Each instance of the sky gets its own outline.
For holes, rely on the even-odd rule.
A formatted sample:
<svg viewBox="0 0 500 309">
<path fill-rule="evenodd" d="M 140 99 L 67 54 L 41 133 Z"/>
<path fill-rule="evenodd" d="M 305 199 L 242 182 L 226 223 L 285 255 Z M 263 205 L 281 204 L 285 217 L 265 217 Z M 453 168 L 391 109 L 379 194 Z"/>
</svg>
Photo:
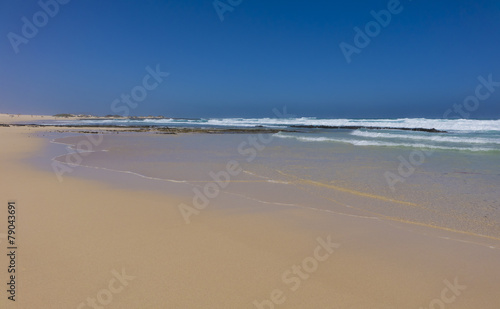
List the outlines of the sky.
<svg viewBox="0 0 500 309">
<path fill-rule="evenodd" d="M 482 80 L 500 81 L 500 0 L 461 1 L 389 0 L 360 1 L 304 0 L 197 0 L 162 1 L 98 0 L 0 0 L 0 113 L 49 114 L 66 113 L 103 115 L 113 114 L 134 116 L 163 115 L 169 117 L 273 117 L 272 109 L 287 107 L 288 112 L 297 116 L 342 118 L 443 117 L 447 110 L 457 108 L 460 112 L 448 113 L 447 117 L 500 119 L 500 87 L 491 85 L 476 91 Z"/>
</svg>

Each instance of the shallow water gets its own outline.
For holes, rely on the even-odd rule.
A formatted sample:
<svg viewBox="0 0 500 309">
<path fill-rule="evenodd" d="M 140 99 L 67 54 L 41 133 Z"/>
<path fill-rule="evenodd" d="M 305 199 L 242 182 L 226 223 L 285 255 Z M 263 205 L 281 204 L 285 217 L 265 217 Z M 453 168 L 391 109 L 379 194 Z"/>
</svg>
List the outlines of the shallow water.
<svg viewBox="0 0 500 309">
<path fill-rule="evenodd" d="M 81 161 L 78 167 L 71 166 L 72 172 L 62 176 L 104 177 L 110 182 L 151 190 L 160 190 L 167 193 L 185 196 L 187 200 L 198 197 L 195 203 L 205 199 L 218 207 L 235 208 L 250 201 L 257 201 L 263 207 L 305 207 L 322 211 L 329 211 L 374 217 L 401 222 L 407 222 L 473 234 L 478 234 L 496 238 L 500 237 L 500 161 L 496 152 L 469 152 L 437 149 L 433 151 L 395 147 L 357 146 L 339 142 L 319 143 L 305 143 L 295 139 L 279 138 L 275 135 L 221 134 L 186 134 L 176 135 L 122 133 L 102 135 L 102 141 L 89 152 L 81 153 Z M 50 169 L 50 156 L 60 162 L 75 162 L 69 157 L 67 147 L 89 139 L 84 135 L 68 134 L 67 138 L 57 138 L 47 150 L 48 155 L 37 159 L 36 165 Z M 391 186 L 390 179 L 397 179 Z"/>
</svg>

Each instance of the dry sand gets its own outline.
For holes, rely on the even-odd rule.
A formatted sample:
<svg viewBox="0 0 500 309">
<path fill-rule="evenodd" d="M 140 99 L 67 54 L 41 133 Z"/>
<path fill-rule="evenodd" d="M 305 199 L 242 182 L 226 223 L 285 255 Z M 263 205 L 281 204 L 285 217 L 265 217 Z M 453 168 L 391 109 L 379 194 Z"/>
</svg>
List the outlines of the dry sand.
<svg viewBox="0 0 500 309">
<path fill-rule="evenodd" d="M 177 207 L 186 197 L 169 196 L 159 193 L 118 189 L 113 184 L 67 177 L 60 183 L 52 173 L 36 170 L 22 160 L 35 154 L 48 142 L 34 134 L 47 129 L 20 127 L 0 127 L 0 236 L 6 236 L 7 200 L 16 200 L 18 207 L 17 241 L 18 245 L 16 302 L 8 301 L 6 292 L 7 272 L 6 240 L 0 237 L 0 277 L 3 287 L 0 292 L 0 308 L 258 308 L 253 302 L 274 298 L 276 305 L 264 305 L 260 308 L 422 308 L 499 308 L 500 241 L 471 237 L 465 239 L 456 234 L 376 219 L 295 208 L 274 208 L 258 212 L 242 208 L 232 211 L 205 209 L 192 224 L 185 224 Z M 331 254 L 319 244 L 318 237 L 325 241 L 329 238 L 340 246 L 331 247 Z M 447 287 L 456 280 L 461 287 L 453 292 Z M 12 120 L 19 120 L 1 115 L 0 123 Z M 122 272 L 126 274 L 125 279 L 117 280 Z M 94 298 L 97 305 L 90 305 Z"/>
<path fill-rule="evenodd" d="M 59 118 L 51 116 L 45 115 L 30 115 L 12 114 L 8 114 L 0 113 L 0 123 L 8 123 L 23 122 L 30 121 L 51 120 L 59 120 L 64 118 Z"/>
</svg>

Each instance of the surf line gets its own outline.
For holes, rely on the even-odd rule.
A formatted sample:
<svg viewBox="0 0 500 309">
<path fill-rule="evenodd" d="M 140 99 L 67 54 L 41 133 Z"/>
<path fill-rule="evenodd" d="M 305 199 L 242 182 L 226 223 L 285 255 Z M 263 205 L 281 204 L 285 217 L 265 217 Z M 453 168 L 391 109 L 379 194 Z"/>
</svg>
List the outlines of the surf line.
<svg viewBox="0 0 500 309">
<path fill-rule="evenodd" d="M 476 237 L 480 237 L 495 240 L 500 240 L 500 238 L 492 236 L 486 235 L 465 231 L 458 230 L 446 227 L 439 226 L 425 223 L 421 222 L 411 221 L 399 218 L 389 216 L 379 213 L 357 207 L 352 206 L 326 196 L 319 195 L 320 197 L 338 204 L 343 206 L 372 214 L 374 217 L 352 215 L 333 211 L 320 209 L 311 207 L 303 207 L 303 208 L 320 211 L 328 212 L 339 215 L 345 215 L 355 217 L 370 219 L 377 219 L 381 221 L 391 222 L 391 221 L 405 224 L 421 226 L 433 229 L 441 230 L 454 233 L 468 235 Z M 484 244 L 472 241 L 465 241 L 465 240 L 448 237 L 439 236 L 440 238 L 468 243 L 470 243 L 487 247 L 491 249 L 498 249 L 497 247 L 489 244 Z M 297 185 L 297 188 L 308 191 L 308 190 Z M 296 177 L 291 175 L 289 176 Z"/>
<path fill-rule="evenodd" d="M 277 169 L 277 172 L 285 176 L 294 178 L 303 183 L 307 183 L 319 186 L 330 188 L 339 191 L 350 193 L 355 195 L 362 196 L 385 201 L 390 202 L 416 207 L 423 208 L 423 207 L 417 204 L 409 202 L 391 199 L 383 196 L 375 195 L 368 193 L 358 191 L 341 187 L 326 184 L 319 182 L 306 179 L 303 179 L 293 175 L 287 174 Z"/>
</svg>

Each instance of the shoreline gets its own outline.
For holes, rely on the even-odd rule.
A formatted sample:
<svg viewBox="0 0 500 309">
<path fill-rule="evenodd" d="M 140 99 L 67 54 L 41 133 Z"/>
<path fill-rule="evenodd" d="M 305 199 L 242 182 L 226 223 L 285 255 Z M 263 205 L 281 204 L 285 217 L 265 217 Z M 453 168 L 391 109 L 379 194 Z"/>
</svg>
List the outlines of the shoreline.
<svg viewBox="0 0 500 309">
<path fill-rule="evenodd" d="M 234 197 L 219 201 L 228 207 L 209 206 L 193 223 L 185 225 L 176 205 L 190 202 L 185 197 L 117 187 L 105 181 L 82 179 L 75 175 L 60 183 L 48 172 L 36 170 L 20 160 L 37 154 L 49 141 L 36 136 L 54 130 L 42 127 L 0 127 L 2 174 L 1 187 L 20 204 L 20 223 L 18 228 L 21 248 L 20 254 L 19 301 L 14 307 L 3 299 L 0 303 L 8 308 L 78 308 L 89 297 L 94 298 L 118 272 L 134 278 L 129 280 L 121 293 L 115 294 L 109 308 L 155 308 L 167 306 L 177 308 L 257 308 L 256 304 L 267 304 L 279 290 L 283 294 L 279 298 L 282 307 L 294 308 L 334 306 L 356 308 L 413 308 L 426 307 L 441 295 L 448 283 L 467 287 L 454 294 L 453 308 L 494 308 L 500 301 L 496 292 L 499 273 L 499 249 L 446 239 L 455 234 L 444 231 L 438 232 L 422 227 L 410 227 L 406 224 L 335 213 L 264 205 Z M 338 244 L 327 257 L 324 250 L 315 256 L 318 238 Z M 293 272 L 294 266 L 310 270 L 301 275 Z M 3 256 L 0 260 L 2 266 L 6 261 Z M 5 278 L 3 267 L 0 276 Z"/>
</svg>

